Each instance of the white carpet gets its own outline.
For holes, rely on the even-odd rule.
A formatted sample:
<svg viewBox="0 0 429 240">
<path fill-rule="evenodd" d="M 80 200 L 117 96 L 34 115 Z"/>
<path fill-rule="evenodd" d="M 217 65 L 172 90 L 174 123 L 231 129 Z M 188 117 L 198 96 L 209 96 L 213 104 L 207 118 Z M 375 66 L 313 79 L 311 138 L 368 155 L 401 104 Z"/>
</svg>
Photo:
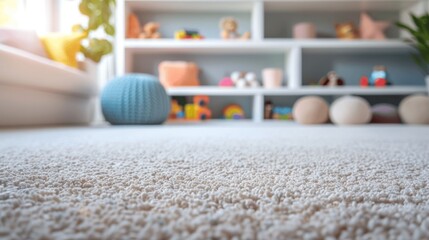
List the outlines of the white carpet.
<svg viewBox="0 0 429 240">
<path fill-rule="evenodd" d="M 0 132 L 0 239 L 257 239 L 353 239 L 429 239 L 429 127 L 343 127 L 253 126 L 239 127 L 165 126 L 157 127 L 77 128 L 64 128 Z"/>
</svg>

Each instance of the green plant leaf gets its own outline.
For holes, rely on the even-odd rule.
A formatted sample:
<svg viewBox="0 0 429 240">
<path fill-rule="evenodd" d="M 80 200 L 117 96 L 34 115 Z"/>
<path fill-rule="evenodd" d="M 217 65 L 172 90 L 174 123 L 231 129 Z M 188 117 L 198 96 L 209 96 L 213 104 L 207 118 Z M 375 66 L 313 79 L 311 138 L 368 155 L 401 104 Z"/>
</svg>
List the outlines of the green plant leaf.
<svg viewBox="0 0 429 240">
<path fill-rule="evenodd" d="M 112 10 L 116 4 L 116 0 L 81 0 L 79 5 L 79 9 L 81 13 L 88 17 L 88 28 L 79 25 L 73 27 L 73 30 L 80 32 L 84 32 L 88 41 L 88 46 L 81 45 L 80 51 L 84 54 L 85 57 L 90 59 L 98 63 L 104 55 L 110 54 L 113 50 L 113 45 L 109 40 L 105 39 L 100 39 L 94 38 L 88 39 L 90 33 L 96 31 L 102 26 L 106 34 L 113 36 L 115 33 L 115 29 L 113 23 L 111 22 Z"/>
<path fill-rule="evenodd" d="M 115 29 L 111 24 L 107 23 L 105 24 L 104 25 L 104 29 L 107 34 L 111 36 L 114 36 L 115 34 Z"/>
</svg>

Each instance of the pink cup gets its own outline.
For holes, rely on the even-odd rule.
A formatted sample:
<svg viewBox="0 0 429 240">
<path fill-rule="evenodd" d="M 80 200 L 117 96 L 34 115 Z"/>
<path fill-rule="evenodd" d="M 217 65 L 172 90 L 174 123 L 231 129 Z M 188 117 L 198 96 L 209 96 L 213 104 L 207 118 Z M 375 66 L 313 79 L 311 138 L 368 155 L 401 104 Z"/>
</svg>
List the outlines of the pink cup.
<svg viewBox="0 0 429 240">
<path fill-rule="evenodd" d="M 302 22 L 304 23 L 299 23 L 294 25 L 293 30 L 293 37 L 297 39 L 309 39 L 316 38 L 316 28 L 314 24 L 310 23 Z"/>
<path fill-rule="evenodd" d="M 262 73 L 263 81 L 263 86 L 266 88 L 276 88 L 281 87 L 283 78 L 283 72 L 281 69 L 275 68 L 265 68 L 267 69 L 263 69 Z"/>
</svg>

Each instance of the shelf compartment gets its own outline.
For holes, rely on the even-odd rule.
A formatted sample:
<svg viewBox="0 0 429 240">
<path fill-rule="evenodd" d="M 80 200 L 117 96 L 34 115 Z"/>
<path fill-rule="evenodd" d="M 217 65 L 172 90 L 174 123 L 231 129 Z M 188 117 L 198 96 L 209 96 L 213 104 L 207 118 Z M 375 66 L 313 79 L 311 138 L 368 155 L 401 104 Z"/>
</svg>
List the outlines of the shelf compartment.
<svg viewBox="0 0 429 240">
<path fill-rule="evenodd" d="M 218 0 L 214 1 L 200 0 L 183 0 L 179 1 L 173 0 L 125 0 L 126 6 L 130 9 L 142 11 L 173 12 L 223 12 L 227 13 L 232 12 L 251 12 L 253 5 L 253 1 L 245 0 Z"/>
<path fill-rule="evenodd" d="M 202 95 L 209 95 L 210 100 L 208 106 L 212 113 L 212 120 L 223 120 L 223 109 L 227 106 L 232 104 L 236 104 L 241 106 L 245 113 L 245 119 L 240 120 L 248 120 L 252 119 L 253 113 L 253 109 L 252 100 L 253 96 L 233 95 L 227 96 L 213 95 L 201 93 L 194 93 L 196 94 L 180 95 L 170 95 L 173 97 L 185 97 L 187 103 L 193 103 L 193 96 Z M 186 121 L 200 122 L 197 120 L 174 119 L 171 121 L 176 121 L 181 122 Z"/>
<path fill-rule="evenodd" d="M 222 18 L 230 16 L 235 18 L 238 23 L 238 32 L 252 31 L 252 10 L 253 4 L 250 2 L 236 1 L 230 1 L 231 7 L 224 2 L 219 2 L 215 1 L 209 2 L 187 1 L 126 1 L 126 7 L 128 14 L 132 12 L 136 14 L 139 20 L 142 25 L 148 22 L 156 22 L 160 23 L 159 31 L 162 37 L 173 39 L 176 31 L 183 29 L 196 30 L 207 39 L 220 39 L 220 32 L 219 23 Z"/>
<path fill-rule="evenodd" d="M 325 75 L 331 70 L 336 71 L 338 75 L 342 77 L 346 86 L 359 86 L 360 79 L 362 75 L 369 76 L 375 65 L 382 65 L 386 66 L 389 80 L 395 86 L 414 86 L 423 85 L 424 81 L 424 76 L 421 72 L 418 67 L 413 61 L 409 52 L 386 52 L 382 54 L 374 52 L 375 53 L 358 52 L 354 54 L 349 54 L 346 52 L 304 52 L 302 60 L 302 77 L 304 86 L 317 84 L 320 78 Z"/>
<path fill-rule="evenodd" d="M 265 38 L 293 38 L 293 28 L 295 24 L 302 22 L 312 22 L 316 27 L 317 35 L 317 39 L 336 39 L 335 26 L 337 23 L 352 22 L 358 28 L 359 26 L 361 10 L 354 10 L 342 12 L 338 12 L 336 8 L 331 8 L 331 11 L 320 11 L 290 12 L 265 11 L 264 18 L 264 34 Z M 400 19 L 400 15 L 398 12 L 386 11 L 373 11 L 369 12 L 369 15 L 378 21 L 389 21 L 393 23 Z M 393 24 L 386 30 L 386 37 L 389 39 L 393 38 L 394 39 L 399 37 L 399 29 Z"/>
<path fill-rule="evenodd" d="M 159 75 L 158 70 L 158 65 L 163 61 L 182 61 L 193 62 L 197 64 L 199 68 L 199 77 L 201 85 L 218 86 L 219 81 L 225 77 L 230 75 L 233 71 L 251 71 L 255 73 L 260 82 L 262 69 L 270 67 L 284 69 L 285 53 L 265 53 L 221 54 L 209 54 L 211 55 L 192 53 L 168 54 L 155 53 L 139 54 L 135 54 L 132 59 L 132 68 L 130 72 L 141 72 L 155 75 Z"/>
</svg>

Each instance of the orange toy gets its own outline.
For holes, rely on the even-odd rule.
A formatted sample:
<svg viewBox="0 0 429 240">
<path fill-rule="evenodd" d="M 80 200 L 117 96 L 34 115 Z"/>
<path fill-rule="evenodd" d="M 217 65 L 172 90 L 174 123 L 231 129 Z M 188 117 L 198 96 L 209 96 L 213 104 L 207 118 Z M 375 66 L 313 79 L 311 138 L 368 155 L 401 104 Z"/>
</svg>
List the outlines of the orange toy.
<svg viewBox="0 0 429 240">
<path fill-rule="evenodd" d="M 128 15 L 128 23 L 127 34 L 127 38 L 138 38 L 140 34 L 140 24 L 138 19 L 136 15 L 132 13 Z"/>
<path fill-rule="evenodd" d="M 161 83 L 165 88 L 187 86 L 199 86 L 200 82 L 198 78 L 198 74 L 199 70 L 197 65 L 192 62 L 178 62 L 164 61 L 159 64 L 159 78 Z"/>
<path fill-rule="evenodd" d="M 194 96 L 193 101 L 195 108 L 196 114 L 196 118 L 200 120 L 206 120 L 211 118 L 212 114 L 210 109 L 208 108 L 209 98 L 210 97 L 202 95 L 200 96 Z"/>
</svg>

